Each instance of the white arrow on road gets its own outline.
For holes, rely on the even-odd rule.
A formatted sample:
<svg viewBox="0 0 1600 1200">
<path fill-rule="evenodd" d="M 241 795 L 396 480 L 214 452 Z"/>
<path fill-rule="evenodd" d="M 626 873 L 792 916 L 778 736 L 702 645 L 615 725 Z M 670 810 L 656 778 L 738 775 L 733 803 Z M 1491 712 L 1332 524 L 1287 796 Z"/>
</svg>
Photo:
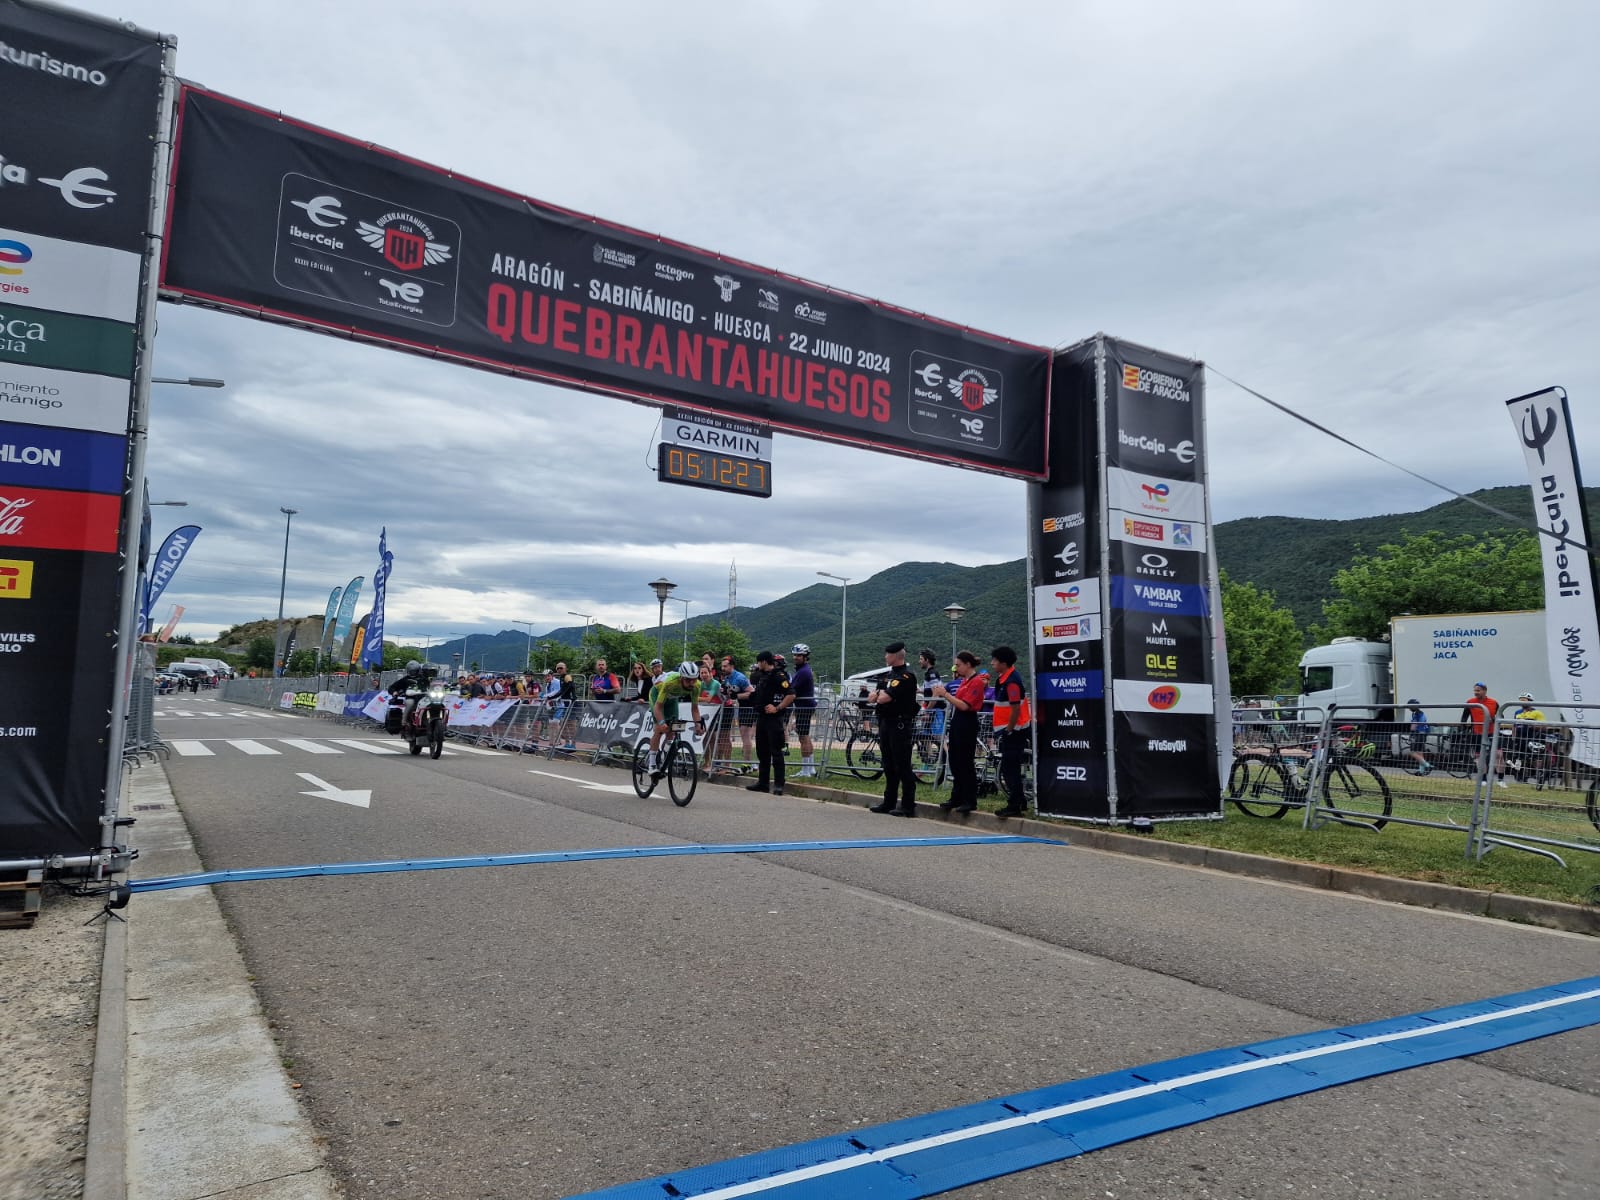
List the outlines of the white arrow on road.
<svg viewBox="0 0 1600 1200">
<path fill-rule="evenodd" d="M 635 794 L 634 788 L 630 785 L 611 785 L 598 783 L 545 771 L 530 769 L 528 773 L 550 777 L 577 784 L 585 790 L 596 790 L 631 795 Z"/>
<path fill-rule="evenodd" d="M 320 790 L 299 794 L 328 799 L 341 803 L 364 808 L 370 808 L 371 790 L 346 790 L 340 789 L 312 774 L 297 771 L 297 776 Z"/>
</svg>

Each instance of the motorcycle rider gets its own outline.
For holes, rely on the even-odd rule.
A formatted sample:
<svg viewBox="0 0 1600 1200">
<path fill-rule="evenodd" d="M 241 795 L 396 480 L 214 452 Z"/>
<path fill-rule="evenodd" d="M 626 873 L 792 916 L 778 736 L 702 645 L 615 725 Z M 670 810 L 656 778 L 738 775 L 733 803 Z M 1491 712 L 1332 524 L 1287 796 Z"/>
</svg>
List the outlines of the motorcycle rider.
<svg viewBox="0 0 1600 1200">
<path fill-rule="evenodd" d="M 430 679 L 437 673 L 437 668 L 426 666 L 416 660 L 410 660 L 406 666 L 406 673 L 391 684 L 389 693 L 391 706 L 398 700 L 403 707 L 401 725 L 402 730 L 409 721 L 421 697 L 409 695 L 413 692 L 426 693 Z"/>
</svg>

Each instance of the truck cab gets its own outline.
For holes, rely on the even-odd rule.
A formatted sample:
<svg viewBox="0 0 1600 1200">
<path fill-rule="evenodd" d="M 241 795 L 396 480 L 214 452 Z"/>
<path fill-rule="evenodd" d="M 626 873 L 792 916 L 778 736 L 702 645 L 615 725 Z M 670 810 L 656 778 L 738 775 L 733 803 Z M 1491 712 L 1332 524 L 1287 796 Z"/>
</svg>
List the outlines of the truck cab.
<svg viewBox="0 0 1600 1200">
<path fill-rule="evenodd" d="M 1303 654 L 1299 664 L 1301 681 L 1299 701 L 1302 707 L 1328 711 L 1332 705 L 1359 710 L 1354 715 L 1362 719 L 1392 720 L 1390 673 L 1391 650 L 1389 644 L 1352 637 L 1341 637 L 1324 646 L 1314 647 Z"/>
</svg>

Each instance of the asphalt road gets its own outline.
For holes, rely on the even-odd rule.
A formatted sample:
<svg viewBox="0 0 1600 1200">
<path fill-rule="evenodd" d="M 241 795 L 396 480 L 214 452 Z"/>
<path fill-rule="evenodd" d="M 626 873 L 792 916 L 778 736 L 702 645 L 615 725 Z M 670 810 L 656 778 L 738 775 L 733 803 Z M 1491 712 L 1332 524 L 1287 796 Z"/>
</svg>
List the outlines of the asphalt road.
<svg viewBox="0 0 1600 1200">
<path fill-rule="evenodd" d="M 1392 1016 L 1600 973 L 1596 940 L 1072 848 L 1002 845 L 630 860 L 231 884 L 218 892 L 345 1192 L 358 1200 L 560 1196 L 1007 1093 L 1242 1042 Z M 161 736 L 212 751 L 174 755 L 167 770 L 207 868 L 696 842 L 789 841 L 957 832 L 936 820 L 898 821 L 856 809 L 703 784 L 691 807 L 634 797 L 623 772 L 503 754 L 450 752 L 438 762 L 359 749 L 401 743 L 307 717 L 235 710 L 208 696 L 158 702 Z M 1271 1104 L 964 1190 L 970 1197 L 1141 1197 L 1600 1196 L 1600 1028 Z M 315 796 L 302 771 L 339 788 L 371 790 L 365 809 Z"/>
</svg>

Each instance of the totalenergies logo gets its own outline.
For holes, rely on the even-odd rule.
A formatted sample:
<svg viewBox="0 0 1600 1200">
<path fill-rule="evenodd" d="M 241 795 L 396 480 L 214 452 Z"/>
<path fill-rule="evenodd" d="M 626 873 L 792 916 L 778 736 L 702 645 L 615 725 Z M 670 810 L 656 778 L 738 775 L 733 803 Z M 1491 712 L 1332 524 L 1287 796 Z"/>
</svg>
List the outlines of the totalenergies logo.
<svg viewBox="0 0 1600 1200">
<path fill-rule="evenodd" d="M 1142 483 L 1141 487 L 1148 500 L 1155 501 L 1164 501 L 1170 494 L 1170 486 L 1164 483 L 1153 485 Z"/>
<path fill-rule="evenodd" d="M 1057 590 L 1055 594 L 1059 602 L 1066 604 L 1074 603 L 1079 599 L 1081 592 L 1080 586 L 1073 585 L 1064 590 Z"/>
<path fill-rule="evenodd" d="M 0 239 L 0 275 L 13 276 L 22 274 L 24 266 L 33 256 L 32 249 L 26 244 L 14 240 Z"/>
<path fill-rule="evenodd" d="M 1172 686 L 1163 686 L 1151 690 L 1147 697 L 1147 701 L 1152 709 L 1159 711 L 1171 710 L 1178 702 L 1181 694 L 1179 688 Z"/>
</svg>

